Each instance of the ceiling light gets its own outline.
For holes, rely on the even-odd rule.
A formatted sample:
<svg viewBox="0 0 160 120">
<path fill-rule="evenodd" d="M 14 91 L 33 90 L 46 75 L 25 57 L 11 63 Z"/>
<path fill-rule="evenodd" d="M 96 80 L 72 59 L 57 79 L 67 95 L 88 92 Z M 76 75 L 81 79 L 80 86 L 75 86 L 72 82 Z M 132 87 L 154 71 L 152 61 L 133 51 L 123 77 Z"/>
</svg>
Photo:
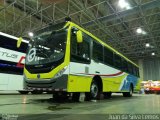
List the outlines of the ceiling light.
<svg viewBox="0 0 160 120">
<path fill-rule="evenodd" d="M 140 34 L 146 35 L 147 33 L 143 30 L 141 29 L 143 28 L 137 28 L 136 31 L 139 35 Z"/>
<path fill-rule="evenodd" d="M 33 37 L 34 34 L 31 32 L 30 32 L 27 34 L 31 37 Z"/>
<path fill-rule="evenodd" d="M 154 52 L 150 55 L 154 56 L 156 54 Z"/>
<path fill-rule="evenodd" d="M 145 44 L 146 47 L 150 47 L 150 44 L 148 43 Z"/>
<path fill-rule="evenodd" d="M 139 28 L 135 31 L 140 34 L 141 32 L 142 34 L 142 29 L 140 28 Z"/>
<path fill-rule="evenodd" d="M 141 34 L 146 35 L 146 32 L 144 31 L 141 32 L 143 33 Z"/>
<path fill-rule="evenodd" d="M 132 8 L 129 6 L 129 3 L 126 7 L 127 10 L 130 9 Z"/>
<path fill-rule="evenodd" d="M 118 4 L 120 7 L 124 9 L 125 8 L 126 9 L 130 9 L 130 5 L 124 0 L 119 0 Z"/>
</svg>

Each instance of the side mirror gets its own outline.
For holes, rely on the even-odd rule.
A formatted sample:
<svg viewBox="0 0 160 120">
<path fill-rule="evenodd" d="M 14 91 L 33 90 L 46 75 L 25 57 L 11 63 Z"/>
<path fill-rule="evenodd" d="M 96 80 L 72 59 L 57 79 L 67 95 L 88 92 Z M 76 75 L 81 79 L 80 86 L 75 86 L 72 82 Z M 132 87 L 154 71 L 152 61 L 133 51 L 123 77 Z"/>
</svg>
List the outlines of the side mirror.
<svg viewBox="0 0 160 120">
<path fill-rule="evenodd" d="M 77 38 L 77 42 L 80 43 L 84 42 L 83 41 L 82 31 L 78 30 L 76 33 Z"/>
<path fill-rule="evenodd" d="M 20 38 L 18 38 L 17 43 L 17 47 L 18 49 L 21 45 L 23 39 L 22 38 L 21 36 Z"/>
</svg>

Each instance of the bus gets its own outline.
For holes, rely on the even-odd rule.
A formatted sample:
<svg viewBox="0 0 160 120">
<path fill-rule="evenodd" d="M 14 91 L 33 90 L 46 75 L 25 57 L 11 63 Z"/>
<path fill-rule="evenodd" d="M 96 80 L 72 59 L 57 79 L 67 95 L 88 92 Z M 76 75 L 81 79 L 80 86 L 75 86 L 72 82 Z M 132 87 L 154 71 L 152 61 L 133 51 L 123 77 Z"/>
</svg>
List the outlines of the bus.
<svg viewBox="0 0 160 120">
<path fill-rule="evenodd" d="M 123 93 L 123 97 L 131 97 L 135 87 L 139 79 L 139 69 L 138 65 L 133 62 L 113 48 L 108 45 L 86 30 L 74 23 L 70 21 L 65 22 L 51 25 L 34 32 L 29 43 L 28 48 L 26 55 L 25 65 L 24 70 L 24 85 L 25 89 L 32 90 L 36 90 L 51 91 L 54 98 L 59 98 L 60 96 L 64 96 L 69 93 L 72 97 L 75 100 L 79 99 L 80 93 L 85 93 L 86 100 L 94 99 L 98 99 L 102 92 L 106 97 L 110 97 L 113 92 Z"/>
<path fill-rule="evenodd" d="M 17 41 L 18 38 L 14 36 L 1 32 L 0 33 L 0 90 L 1 92 L 6 91 L 8 92 L 13 91 L 20 91 L 18 92 L 22 94 L 26 94 L 31 91 L 28 91 L 23 89 L 23 70 L 25 59 L 25 54 L 28 47 L 28 41 L 24 40 L 23 41 L 20 49 L 16 47 Z"/>
</svg>

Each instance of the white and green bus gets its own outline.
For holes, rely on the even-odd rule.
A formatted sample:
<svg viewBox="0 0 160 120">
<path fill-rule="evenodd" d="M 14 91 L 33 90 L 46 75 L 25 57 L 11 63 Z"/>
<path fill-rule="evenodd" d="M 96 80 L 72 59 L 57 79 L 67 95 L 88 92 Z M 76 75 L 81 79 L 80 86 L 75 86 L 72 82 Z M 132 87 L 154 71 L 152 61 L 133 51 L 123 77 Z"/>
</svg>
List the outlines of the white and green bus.
<svg viewBox="0 0 160 120">
<path fill-rule="evenodd" d="M 23 40 L 22 44 L 20 49 L 19 49 L 16 47 L 17 41 L 18 38 L 14 36 L 1 32 L 0 33 L 0 91 L 3 92 L 9 92 L 17 90 L 18 91 L 21 93 L 26 93 L 29 91 L 24 91 L 23 86 L 23 69 L 25 57 L 25 54 L 27 49 L 28 41 Z"/>
<path fill-rule="evenodd" d="M 23 86 L 23 74 L 25 59 L 26 52 L 28 47 L 28 43 L 30 43 L 26 40 L 23 40 L 21 46 L 21 48 L 17 48 L 16 46 L 17 44 L 17 40 L 18 38 L 14 36 L 1 32 L 0 33 L 0 93 L 13 93 L 11 92 L 17 91 L 22 94 L 27 94 L 30 92 L 32 92 L 34 94 L 39 93 L 43 93 L 39 91 L 29 91 L 24 89 Z"/>
<path fill-rule="evenodd" d="M 68 22 L 61 23 L 54 25 L 49 26 L 42 29 L 34 33 L 34 35 L 30 41 L 28 51 L 27 49 L 24 71 L 24 78 L 25 88 L 31 90 L 35 90 L 52 91 L 54 98 L 61 95 L 65 95 L 72 92 L 73 98 L 78 99 L 80 93 L 85 93 L 87 99 L 97 99 L 100 93 L 104 93 L 105 96 L 111 96 L 111 93 L 118 92 L 123 93 L 123 96 L 128 97 L 132 96 L 135 87 L 139 79 L 139 70 L 138 66 L 133 62 L 111 47 L 84 29 L 72 22 L 68 21 Z"/>
</svg>

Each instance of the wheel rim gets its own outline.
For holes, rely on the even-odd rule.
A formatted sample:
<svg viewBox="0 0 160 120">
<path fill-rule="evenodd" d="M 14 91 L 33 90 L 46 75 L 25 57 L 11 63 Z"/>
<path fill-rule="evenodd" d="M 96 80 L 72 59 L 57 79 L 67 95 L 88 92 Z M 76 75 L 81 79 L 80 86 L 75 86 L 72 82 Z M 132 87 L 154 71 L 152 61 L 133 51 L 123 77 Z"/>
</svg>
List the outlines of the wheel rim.
<svg viewBox="0 0 160 120">
<path fill-rule="evenodd" d="M 93 98 L 95 98 L 96 97 L 98 93 L 98 89 L 97 85 L 93 83 L 91 87 L 91 93 Z"/>
</svg>

